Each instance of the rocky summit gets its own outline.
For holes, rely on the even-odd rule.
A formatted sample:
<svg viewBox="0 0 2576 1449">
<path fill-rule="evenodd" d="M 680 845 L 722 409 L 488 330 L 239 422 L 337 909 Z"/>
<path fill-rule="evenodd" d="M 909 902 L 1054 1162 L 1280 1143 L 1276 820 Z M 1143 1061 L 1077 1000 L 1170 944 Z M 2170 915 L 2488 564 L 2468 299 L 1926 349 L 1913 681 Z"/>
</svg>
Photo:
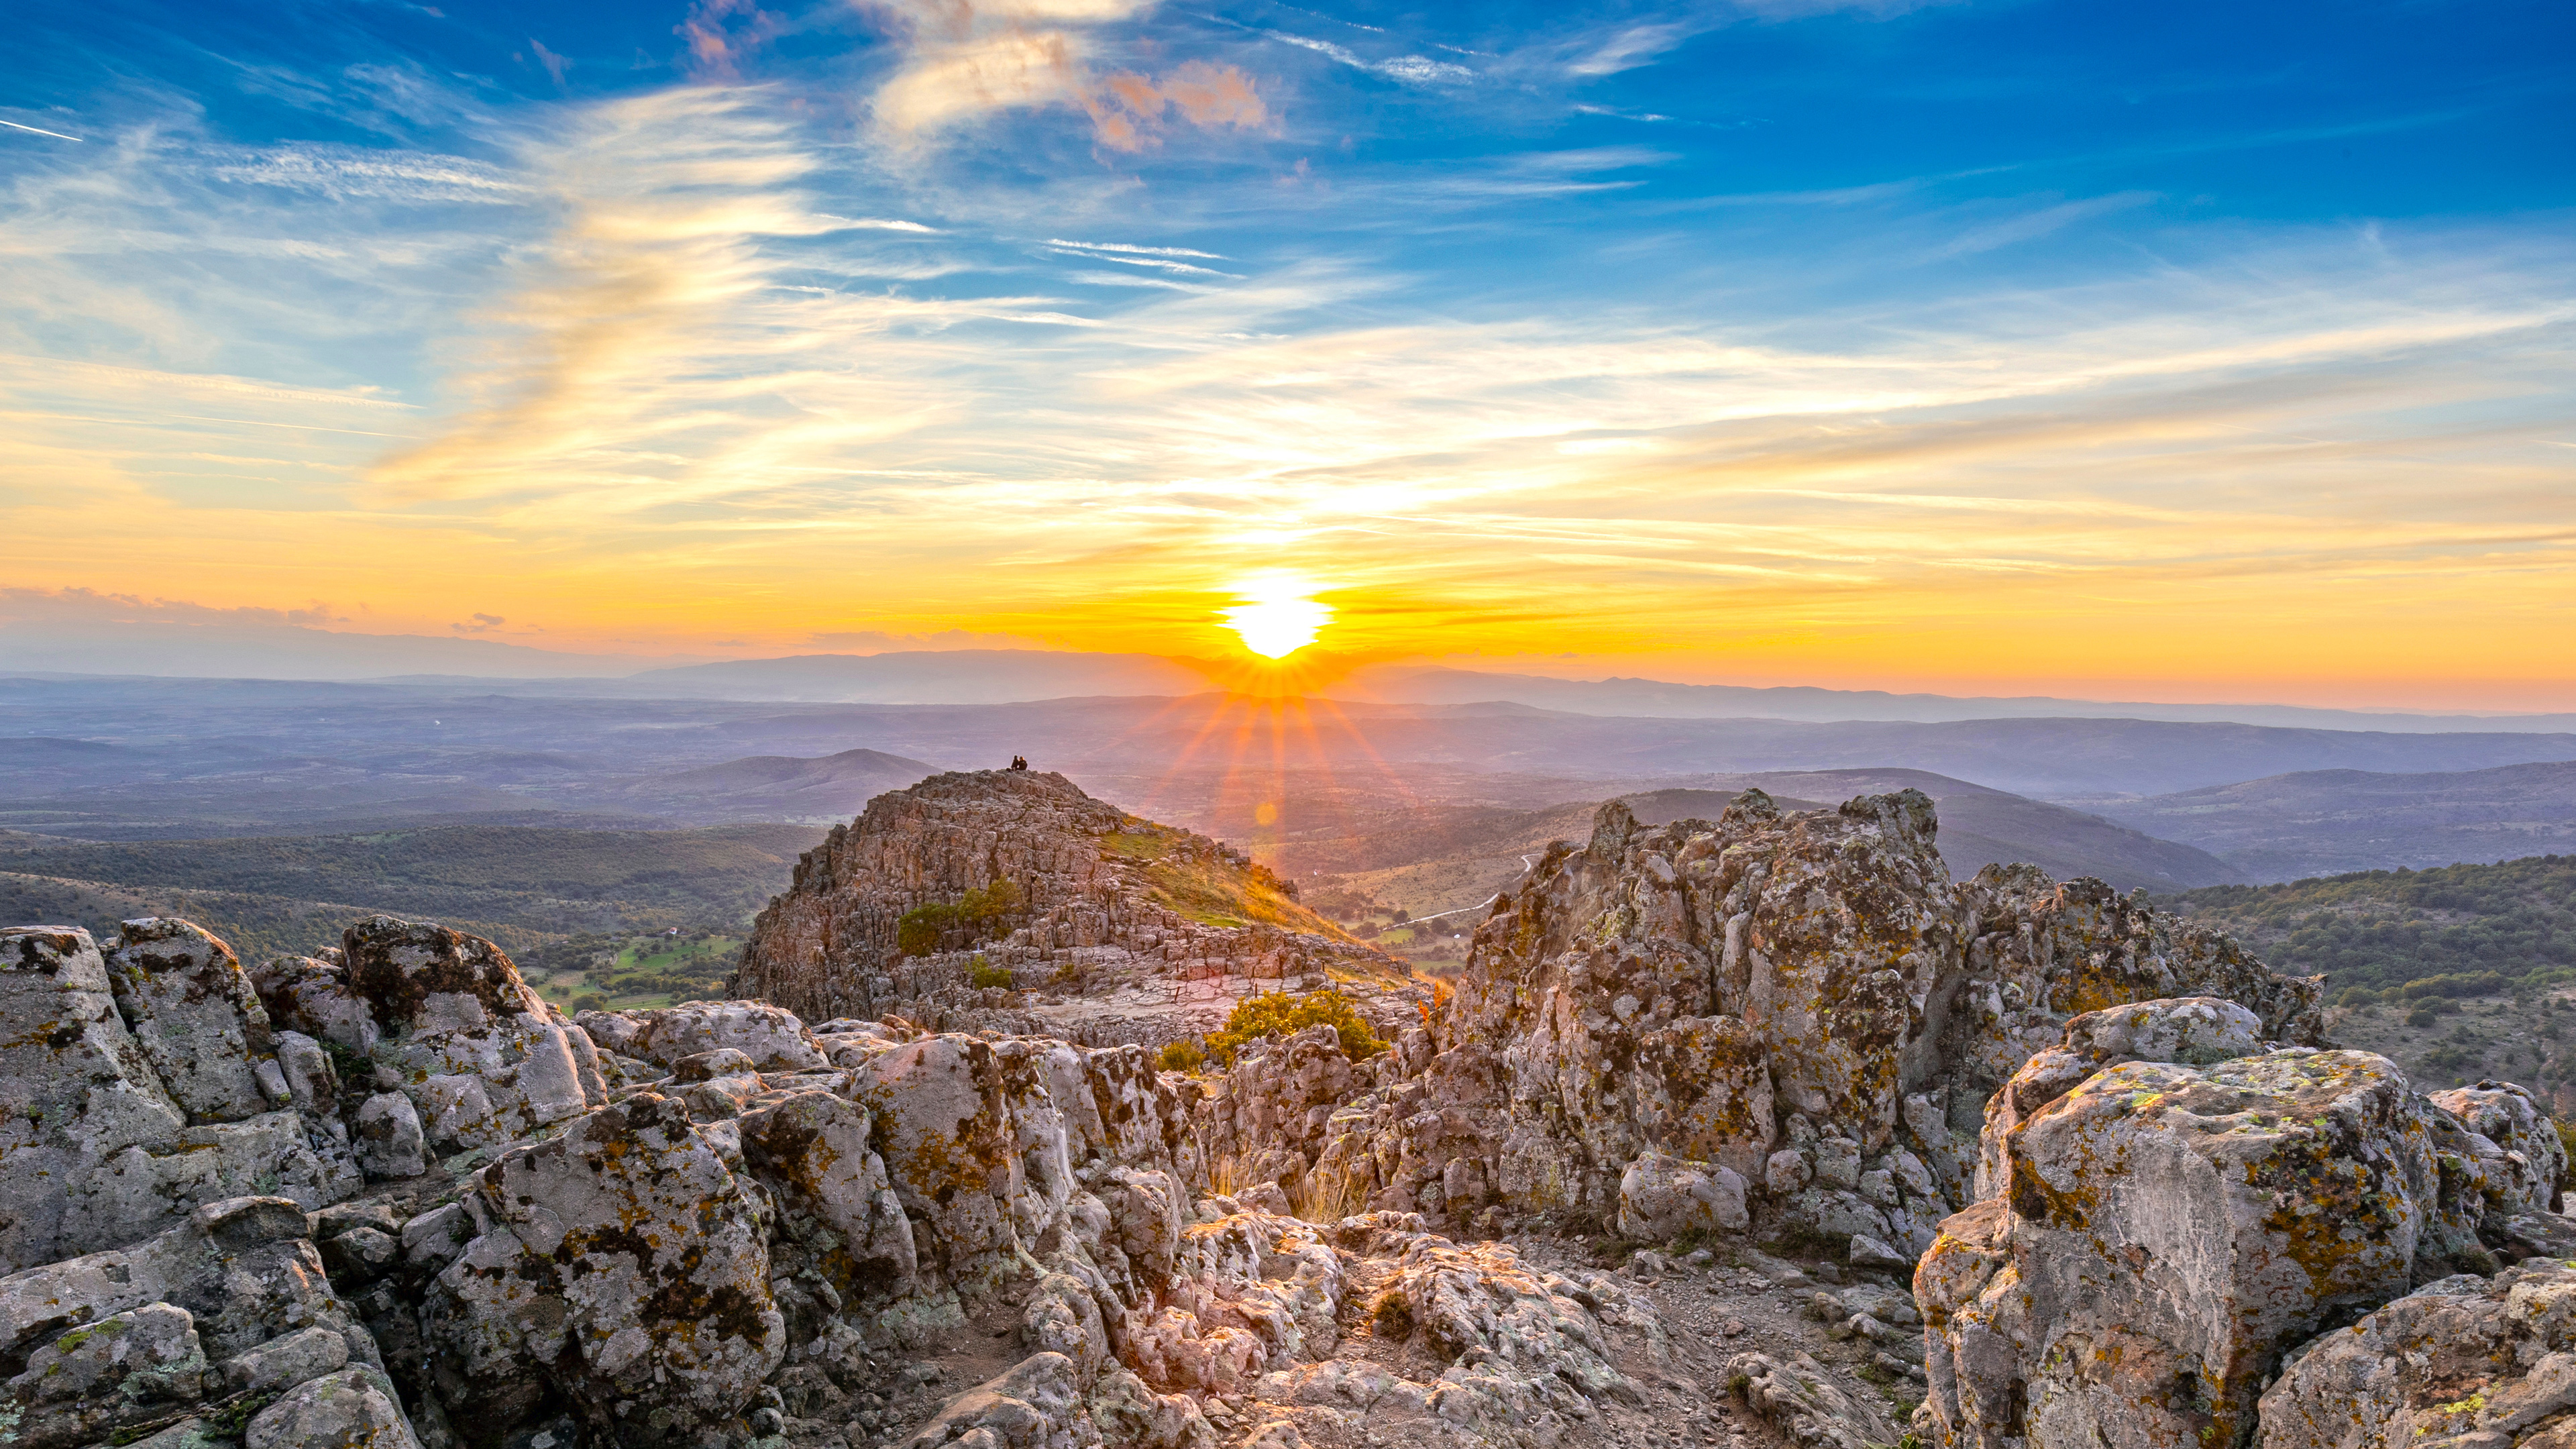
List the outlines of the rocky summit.
<svg viewBox="0 0 2576 1449">
<path fill-rule="evenodd" d="M 2091 883 L 2001 868 L 1951 880 L 1930 801 L 1910 791 L 1794 814 L 1749 791 L 1716 818 L 1645 828 L 1615 802 L 1491 904 L 1455 988 L 1416 982 L 1298 906 L 1288 885 L 1214 842 L 1128 816 L 1050 775 L 946 775 L 878 800 L 805 860 L 746 948 L 736 999 L 562 1018 L 493 944 L 424 921 L 361 920 L 328 952 L 251 963 L 186 921 L 133 920 L 111 942 L 50 925 L 0 930 L 0 1444 L 270 1449 L 1221 1449 L 1869 1446 L 2567 1449 L 2576 1434 L 2576 1223 L 2558 1214 L 2567 1155 L 2534 1095 L 2502 1081 L 2423 1097 L 2390 1061 L 2322 1040 L 2315 982 L 2277 976 L 2233 943 Z M 1247 1035 L 1190 1072 L 1152 1048 L 1218 1024 L 1247 996 L 1332 988 L 1362 1001 L 1390 1043 L 1320 1025 Z"/>
<path fill-rule="evenodd" d="M 995 770 L 945 774 L 872 799 L 863 814 L 799 860 L 790 889 L 760 913 L 743 953 L 736 988 L 816 1019 L 894 1015 L 926 1026 L 1035 1032 L 1091 1044 L 1161 1043 L 1214 1028 L 1243 997 L 1258 992 L 1336 987 L 1386 1026 L 1414 1021 L 1427 994 L 1394 962 L 1299 903 L 1295 886 L 1218 841 L 1132 816 L 1049 772 Z"/>
</svg>

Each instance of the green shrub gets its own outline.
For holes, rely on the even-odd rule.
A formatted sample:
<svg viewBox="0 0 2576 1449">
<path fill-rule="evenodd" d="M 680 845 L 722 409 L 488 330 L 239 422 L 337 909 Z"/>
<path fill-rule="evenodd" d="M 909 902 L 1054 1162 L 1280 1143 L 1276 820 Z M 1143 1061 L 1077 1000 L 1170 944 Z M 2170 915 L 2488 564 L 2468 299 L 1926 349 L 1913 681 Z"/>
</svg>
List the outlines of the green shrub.
<svg viewBox="0 0 2576 1449">
<path fill-rule="evenodd" d="M 1013 975 L 1007 967 L 993 964 L 980 954 L 972 958 L 968 966 L 968 982 L 977 989 L 1009 988 L 1013 985 Z"/>
<path fill-rule="evenodd" d="M 2495 970 L 2470 973 L 2449 973 L 2407 981 L 2399 991 L 2400 998 L 2408 1000 L 2418 1000 L 2431 997 L 2450 998 L 2469 997 L 2493 994 L 2505 989 L 2506 979 Z"/>
<path fill-rule="evenodd" d="M 597 993 L 585 993 L 574 998 L 572 1008 L 576 1014 L 583 1011 L 607 1009 L 607 1000 Z"/>
<path fill-rule="evenodd" d="M 906 956 L 922 956 L 936 953 L 946 933 L 959 928 L 976 938 L 988 933 L 995 923 L 1020 909 L 1021 893 L 1014 883 L 1003 878 L 984 888 L 970 890 L 956 903 L 930 903 L 912 909 L 899 918 L 897 925 L 897 949 Z"/>
<path fill-rule="evenodd" d="M 1158 1069 L 1163 1071 L 1196 1072 L 1206 1061 L 1207 1053 L 1201 1039 L 1193 1037 L 1174 1041 L 1162 1047 L 1156 1057 Z"/>
<path fill-rule="evenodd" d="M 1264 993 L 1245 1000 L 1232 1011 L 1223 1027 L 1206 1038 L 1208 1052 L 1229 1067 L 1242 1047 L 1255 1039 L 1286 1036 L 1319 1024 L 1335 1027 L 1343 1050 L 1353 1061 L 1364 1060 L 1385 1050 L 1387 1045 L 1347 996 L 1329 989 L 1298 997 L 1284 992 Z"/>
</svg>

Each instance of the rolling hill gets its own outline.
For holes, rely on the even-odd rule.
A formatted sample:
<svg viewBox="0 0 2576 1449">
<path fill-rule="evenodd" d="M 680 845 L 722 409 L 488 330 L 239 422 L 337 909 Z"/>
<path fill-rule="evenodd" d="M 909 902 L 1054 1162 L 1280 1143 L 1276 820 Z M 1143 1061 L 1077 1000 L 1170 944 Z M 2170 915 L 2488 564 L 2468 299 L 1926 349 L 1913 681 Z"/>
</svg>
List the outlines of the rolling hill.
<svg viewBox="0 0 2576 1449">
<path fill-rule="evenodd" d="M 2576 851 L 2576 760 L 2456 772 L 2381 773 L 2352 770 L 2302 771 L 2101 806 L 2103 813 L 2142 830 L 2200 847 L 2229 863 L 2237 879 L 2267 883 L 2346 871 L 2439 867 L 2461 862 L 2490 862 L 2544 853 Z"/>
<path fill-rule="evenodd" d="M 805 825 L 749 825 L 666 831 L 602 831 L 480 825 L 307 837 L 241 837 L 188 841 L 92 842 L 0 831 L 0 921 L 73 923 L 111 931 L 116 920 L 140 914 L 182 914 L 206 924 L 246 952 L 303 951 L 334 942 L 347 922 L 376 911 L 445 921 L 521 950 L 569 934 L 736 927 L 788 881 L 796 858 L 825 832 Z"/>
</svg>

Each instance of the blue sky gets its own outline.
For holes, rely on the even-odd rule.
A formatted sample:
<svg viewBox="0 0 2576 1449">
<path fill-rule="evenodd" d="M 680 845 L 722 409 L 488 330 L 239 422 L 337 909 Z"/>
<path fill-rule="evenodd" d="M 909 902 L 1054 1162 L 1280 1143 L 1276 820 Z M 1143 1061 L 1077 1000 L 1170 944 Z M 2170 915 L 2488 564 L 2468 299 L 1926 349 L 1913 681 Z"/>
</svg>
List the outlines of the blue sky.
<svg viewBox="0 0 2576 1449">
<path fill-rule="evenodd" d="M 0 484 L 12 528 L 80 541 L 13 582 L 215 609 L 302 609 L 340 628 L 473 633 L 586 649 L 760 653 L 857 627 L 1182 651 L 1246 577 L 1290 574 L 1337 611 L 1347 647 L 1445 657 L 1581 660 L 1691 678 L 2540 706 L 2571 668 L 2568 314 L 2572 12 L 2563 5 L 1205 6 L 1098 0 L 378 4 L 35 4 L 0 75 L 0 236 L 20 283 L 0 304 L 0 396 L 19 447 Z"/>
</svg>

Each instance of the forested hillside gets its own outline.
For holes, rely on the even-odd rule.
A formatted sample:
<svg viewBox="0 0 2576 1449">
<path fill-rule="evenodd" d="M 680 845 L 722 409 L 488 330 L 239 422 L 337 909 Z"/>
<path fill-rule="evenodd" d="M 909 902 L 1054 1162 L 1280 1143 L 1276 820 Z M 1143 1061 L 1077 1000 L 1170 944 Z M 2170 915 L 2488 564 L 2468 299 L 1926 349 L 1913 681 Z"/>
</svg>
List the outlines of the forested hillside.
<svg viewBox="0 0 2576 1449">
<path fill-rule="evenodd" d="M 2421 870 L 2372 871 L 2262 886 L 2215 886 L 2179 893 L 2159 902 L 2229 930 L 2281 971 L 2328 976 L 2330 997 L 2366 991 L 2416 996 L 2476 996 L 2563 971 L 2576 980 L 2576 856 L 2543 855 L 2489 865 L 2466 864 Z"/>
<path fill-rule="evenodd" d="M 301 951 L 336 942 L 347 922 L 377 911 L 453 924 L 521 952 L 571 936 L 625 937 L 650 932 L 719 933 L 736 928 L 788 881 L 796 857 L 824 833 L 801 825 L 746 825 L 670 831 L 606 831 L 466 826 L 350 835 L 101 843 L 0 831 L 0 920 L 76 924 L 109 933 L 118 919 L 150 914 L 184 914 L 225 936 L 245 956 Z"/>
</svg>

